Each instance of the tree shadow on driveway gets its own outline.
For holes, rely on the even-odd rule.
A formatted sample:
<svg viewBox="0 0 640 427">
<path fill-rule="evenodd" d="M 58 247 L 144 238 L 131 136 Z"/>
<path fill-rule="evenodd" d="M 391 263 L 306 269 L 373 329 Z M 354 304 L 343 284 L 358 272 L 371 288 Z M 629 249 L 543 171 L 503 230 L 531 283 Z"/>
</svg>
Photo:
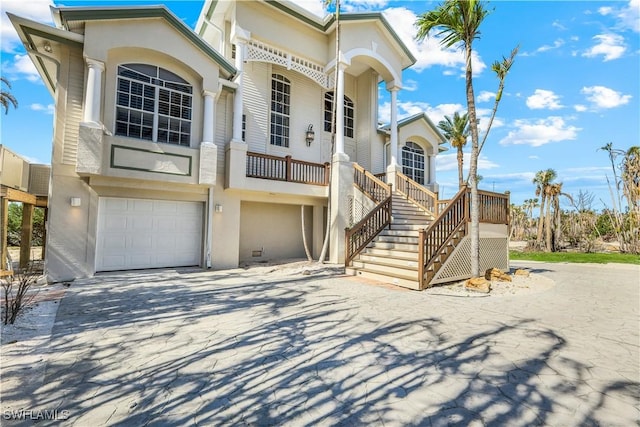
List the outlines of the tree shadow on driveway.
<svg viewBox="0 0 640 427">
<path fill-rule="evenodd" d="M 634 396 L 640 395 L 637 381 L 592 381 L 591 366 L 565 351 L 569 342 L 559 332 L 526 319 L 455 323 L 439 315 L 426 315 L 407 304 L 405 312 L 391 312 L 383 305 L 371 306 L 369 297 L 420 301 L 419 294 L 372 287 L 328 275 L 260 277 L 236 272 L 164 273 L 99 277 L 72 287 L 60 305 L 51 340 L 44 382 L 31 399 L 32 408 L 67 410 L 71 417 L 63 425 L 148 425 L 468 425 L 476 422 L 492 425 L 594 425 L 602 423 L 632 423 L 639 418 Z M 19 388 L 3 392 L 3 400 L 21 397 Z"/>
</svg>

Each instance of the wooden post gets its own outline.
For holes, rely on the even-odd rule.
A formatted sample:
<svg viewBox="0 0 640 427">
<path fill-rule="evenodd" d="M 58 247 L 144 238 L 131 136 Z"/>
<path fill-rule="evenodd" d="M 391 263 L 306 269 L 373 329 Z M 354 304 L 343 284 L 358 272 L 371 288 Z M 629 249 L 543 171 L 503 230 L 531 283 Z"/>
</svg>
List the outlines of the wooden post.
<svg viewBox="0 0 640 427">
<path fill-rule="evenodd" d="M 285 180 L 286 182 L 290 182 L 291 180 L 291 157 L 292 156 L 289 155 L 285 156 L 286 167 L 285 176 Z"/>
<path fill-rule="evenodd" d="M 324 175 L 324 183 L 325 185 L 329 185 L 330 173 L 330 164 L 329 162 L 325 162 L 324 164 L 325 168 Z"/>
<path fill-rule="evenodd" d="M 7 245 L 8 223 L 8 213 L 9 201 L 7 197 L 0 197 L 0 271 L 5 270 L 5 268 L 10 271 L 11 267 L 6 265 L 7 257 Z"/>
<path fill-rule="evenodd" d="M 33 219 L 33 213 L 34 205 L 25 203 L 23 203 L 22 212 L 21 242 L 20 245 L 20 262 L 19 264 L 21 269 L 26 269 L 31 258 L 31 247 Z"/>
<path fill-rule="evenodd" d="M 44 217 L 43 219 L 44 223 L 42 239 L 42 241 L 41 260 L 45 259 L 46 244 L 47 234 L 47 229 L 48 211 L 48 207 L 43 207 L 44 213 Z"/>
<path fill-rule="evenodd" d="M 424 288 L 425 264 L 425 256 L 424 252 L 426 236 L 426 229 L 419 229 L 418 252 L 418 274 L 419 288 L 422 289 Z"/>
</svg>

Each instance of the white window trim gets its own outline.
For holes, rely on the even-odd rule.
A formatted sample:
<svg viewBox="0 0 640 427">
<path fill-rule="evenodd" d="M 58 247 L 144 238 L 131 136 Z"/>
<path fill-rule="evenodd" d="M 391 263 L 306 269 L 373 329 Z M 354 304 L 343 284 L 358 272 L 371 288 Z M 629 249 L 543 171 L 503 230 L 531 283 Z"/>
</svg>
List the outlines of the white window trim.
<svg viewBox="0 0 640 427">
<path fill-rule="evenodd" d="M 283 148 L 287 148 L 290 146 L 291 100 L 291 89 L 292 87 L 291 80 L 282 74 L 278 73 L 272 73 L 271 76 L 270 100 L 269 139 L 270 145 Z M 273 105 L 274 81 L 282 83 L 288 87 L 288 93 L 284 93 L 289 99 L 288 103 L 282 103 L 285 108 L 290 112 L 286 113 L 274 111 Z M 274 133 L 274 119 L 277 115 L 283 118 L 283 123 L 280 128 L 276 123 L 276 129 L 282 129 L 284 134 Z M 279 140 L 280 143 L 275 143 L 275 139 Z M 284 124 L 286 120 L 286 126 Z"/>
</svg>

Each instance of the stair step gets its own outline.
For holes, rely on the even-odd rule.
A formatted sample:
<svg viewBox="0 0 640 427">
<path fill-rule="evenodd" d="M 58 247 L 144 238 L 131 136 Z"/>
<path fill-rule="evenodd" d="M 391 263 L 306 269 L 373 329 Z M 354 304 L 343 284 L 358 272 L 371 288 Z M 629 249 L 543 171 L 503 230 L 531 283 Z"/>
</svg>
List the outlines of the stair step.
<svg viewBox="0 0 640 427">
<path fill-rule="evenodd" d="M 412 251 L 418 252 L 418 243 L 413 244 L 409 243 L 400 243 L 389 241 L 383 242 L 378 240 L 374 240 L 373 242 L 368 245 L 368 248 L 383 249 L 391 250 Z"/>
<path fill-rule="evenodd" d="M 417 244 L 415 250 L 411 251 L 407 250 L 389 249 L 370 247 L 365 248 L 361 253 L 361 255 L 364 254 L 376 256 L 380 256 L 397 257 L 407 259 L 412 259 L 417 260 L 418 255 Z"/>
<path fill-rule="evenodd" d="M 373 262 L 369 261 L 367 262 L 355 260 L 351 263 L 354 268 L 361 268 L 387 275 L 399 277 L 403 277 L 417 280 L 417 270 L 418 272 L 417 261 L 415 266 L 397 266 L 381 261 Z"/>
<path fill-rule="evenodd" d="M 421 290 L 417 279 L 400 277 L 396 277 L 390 276 L 376 272 L 371 271 L 367 269 L 360 269 L 348 267 L 346 270 L 346 274 L 365 278 L 378 281 L 384 283 L 390 284 L 407 288 L 415 290 Z"/>
<path fill-rule="evenodd" d="M 383 234 L 381 232 L 375 240 L 375 241 L 383 243 L 383 242 L 400 243 L 407 243 L 417 245 L 418 243 L 418 238 L 419 238 L 417 234 L 413 236 L 401 235 L 400 236 Z"/>
<path fill-rule="evenodd" d="M 416 230 L 412 229 L 406 229 L 386 228 L 382 231 L 381 231 L 379 235 L 389 236 L 408 237 L 418 237 L 418 233 Z"/>
<path fill-rule="evenodd" d="M 428 226 L 431 222 L 429 218 L 425 216 L 421 218 L 406 218 L 394 216 L 392 214 L 392 224 L 395 225 L 407 224 L 412 225 L 421 225 L 424 227 Z"/>
<path fill-rule="evenodd" d="M 354 262 L 361 262 L 368 266 L 374 264 L 397 267 L 398 268 L 417 268 L 418 265 L 417 256 L 412 258 L 403 258 L 395 255 L 388 256 L 384 256 L 362 253 L 358 257 Z"/>
<path fill-rule="evenodd" d="M 416 232 L 421 229 L 425 229 L 428 228 L 429 224 L 425 223 L 423 224 L 419 223 L 415 224 L 416 223 L 406 224 L 397 224 L 394 222 L 392 222 L 391 227 L 392 230 L 415 230 Z"/>
</svg>

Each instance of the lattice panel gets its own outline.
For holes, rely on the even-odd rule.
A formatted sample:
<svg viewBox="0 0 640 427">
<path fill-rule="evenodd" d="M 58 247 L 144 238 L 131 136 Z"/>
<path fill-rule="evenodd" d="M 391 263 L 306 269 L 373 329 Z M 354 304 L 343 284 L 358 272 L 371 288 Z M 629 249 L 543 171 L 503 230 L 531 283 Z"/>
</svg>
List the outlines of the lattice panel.
<svg viewBox="0 0 640 427">
<path fill-rule="evenodd" d="M 471 263 L 470 259 L 471 247 L 471 241 L 468 235 L 460 243 L 453 253 L 438 272 L 430 284 L 441 283 L 465 279 L 471 277 Z M 484 273 L 487 269 L 495 267 L 504 270 L 509 269 L 508 258 L 508 242 L 507 238 L 484 238 L 480 237 L 480 272 Z"/>
<path fill-rule="evenodd" d="M 370 211 L 361 201 L 354 199 L 354 197 L 348 197 L 349 221 L 349 227 L 351 227 L 355 224 L 362 220 Z"/>
<path fill-rule="evenodd" d="M 329 79 L 324 70 L 324 66 L 320 64 L 298 57 L 275 47 L 253 40 L 248 42 L 248 48 L 247 61 L 267 62 L 282 66 L 296 71 L 308 77 L 325 88 L 329 88 Z"/>
</svg>

